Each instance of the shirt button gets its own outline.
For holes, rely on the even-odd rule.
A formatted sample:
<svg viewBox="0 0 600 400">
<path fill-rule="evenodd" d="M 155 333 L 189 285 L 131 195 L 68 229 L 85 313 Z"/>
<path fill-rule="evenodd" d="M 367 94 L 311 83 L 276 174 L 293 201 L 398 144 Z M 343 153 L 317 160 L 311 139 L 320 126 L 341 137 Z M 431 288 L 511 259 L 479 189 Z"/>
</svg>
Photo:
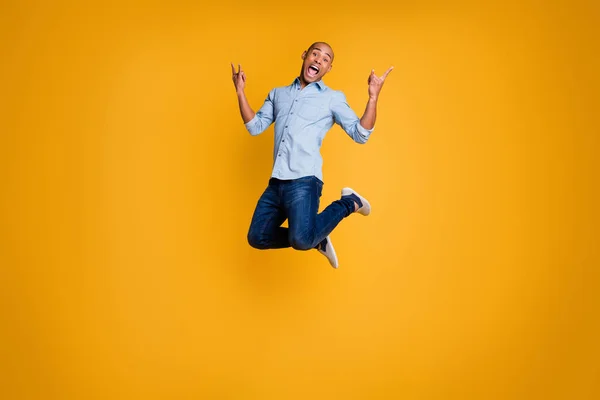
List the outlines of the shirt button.
<svg viewBox="0 0 600 400">
<path fill-rule="evenodd" d="M 295 101 L 296 102 L 298 102 L 297 98 Z"/>
<path fill-rule="evenodd" d="M 293 111 L 290 113 L 293 114 Z"/>
<path fill-rule="evenodd" d="M 285 142 L 284 138 L 282 141 L 283 142 Z"/>
<path fill-rule="evenodd" d="M 288 125 L 285 125 L 285 128 L 288 128 Z"/>
</svg>

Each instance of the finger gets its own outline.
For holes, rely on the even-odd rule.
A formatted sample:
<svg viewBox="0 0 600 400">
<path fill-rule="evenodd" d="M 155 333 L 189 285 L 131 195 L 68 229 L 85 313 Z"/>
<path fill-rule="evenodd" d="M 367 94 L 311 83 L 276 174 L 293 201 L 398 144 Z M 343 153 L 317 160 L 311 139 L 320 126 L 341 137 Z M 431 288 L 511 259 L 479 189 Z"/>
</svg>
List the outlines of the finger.
<svg viewBox="0 0 600 400">
<path fill-rule="evenodd" d="M 238 64 L 238 73 L 241 73 L 242 71 L 241 66 L 242 65 Z"/>
<path fill-rule="evenodd" d="M 235 73 L 235 68 L 233 63 L 231 61 L 232 73 L 233 74 L 235 75 L 236 71 Z"/>
<path fill-rule="evenodd" d="M 245 82 L 246 78 L 245 72 L 242 71 L 240 74 L 243 81 Z"/>
<path fill-rule="evenodd" d="M 382 79 L 385 79 L 387 76 L 394 68 L 392 65 L 387 71 L 383 74 Z"/>
<path fill-rule="evenodd" d="M 382 79 L 374 73 L 374 69 L 372 75 L 373 79 L 378 80 Z"/>
</svg>

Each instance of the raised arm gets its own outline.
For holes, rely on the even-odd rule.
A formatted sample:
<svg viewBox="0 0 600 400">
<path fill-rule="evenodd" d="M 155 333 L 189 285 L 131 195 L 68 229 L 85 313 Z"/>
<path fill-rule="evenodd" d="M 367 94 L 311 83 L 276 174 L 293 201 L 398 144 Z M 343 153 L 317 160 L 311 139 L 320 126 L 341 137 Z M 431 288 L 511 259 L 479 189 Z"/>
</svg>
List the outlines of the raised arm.
<svg viewBox="0 0 600 400">
<path fill-rule="evenodd" d="M 365 111 L 360 121 L 361 126 L 368 130 L 373 130 L 376 119 L 376 111 L 378 98 L 384 82 L 389 73 L 395 68 L 392 65 L 381 77 L 377 77 L 375 74 L 373 69 L 368 79 L 369 89 L 368 87 L 369 99 Z"/>
<path fill-rule="evenodd" d="M 244 91 L 246 78 L 245 72 L 241 69 L 241 65 L 238 64 L 238 72 L 236 72 L 233 63 L 231 63 L 232 73 L 232 77 L 238 99 L 241 116 L 244 122 L 247 123 L 253 119 L 255 115 L 255 113 L 250 106 L 247 99 Z"/>
<path fill-rule="evenodd" d="M 256 114 L 249 104 L 244 91 L 245 87 L 246 77 L 245 72 L 241 69 L 241 65 L 238 65 L 238 72 L 236 72 L 232 62 L 232 77 L 236 92 L 241 116 L 246 127 L 251 135 L 258 135 L 268 128 L 274 119 L 273 108 L 273 91 L 270 92 L 263 105 Z"/>
<path fill-rule="evenodd" d="M 240 108 L 240 113 L 248 131 L 252 136 L 257 135 L 263 132 L 272 124 L 274 119 L 273 110 L 273 90 L 270 92 L 261 108 L 256 114 L 248 102 L 244 90 L 246 87 L 246 75 L 242 69 L 241 65 L 238 65 L 238 72 L 236 72 L 232 62 L 231 67 L 231 71 L 233 74 L 233 82 L 237 95 Z"/>
<path fill-rule="evenodd" d="M 347 103 L 345 96 L 342 92 L 335 93 L 330 104 L 334 119 L 351 138 L 356 142 L 362 144 L 366 143 L 373 131 L 376 118 L 376 110 L 378 98 L 384 81 L 393 68 L 391 66 L 381 78 L 376 77 L 373 70 L 368 78 L 369 88 L 369 98 L 366 109 L 363 115 L 360 119 Z"/>
</svg>

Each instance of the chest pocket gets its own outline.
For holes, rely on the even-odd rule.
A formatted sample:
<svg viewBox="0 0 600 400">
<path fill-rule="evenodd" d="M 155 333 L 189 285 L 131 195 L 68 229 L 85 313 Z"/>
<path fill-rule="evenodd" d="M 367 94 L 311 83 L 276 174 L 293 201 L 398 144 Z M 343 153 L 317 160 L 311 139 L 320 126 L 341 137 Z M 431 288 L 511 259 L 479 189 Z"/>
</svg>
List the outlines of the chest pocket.
<svg viewBox="0 0 600 400">
<path fill-rule="evenodd" d="M 312 101 L 309 100 L 302 103 L 298 111 L 299 116 L 306 120 L 311 121 L 317 121 L 322 119 L 328 117 L 330 113 L 328 107 L 327 103 Z"/>
</svg>

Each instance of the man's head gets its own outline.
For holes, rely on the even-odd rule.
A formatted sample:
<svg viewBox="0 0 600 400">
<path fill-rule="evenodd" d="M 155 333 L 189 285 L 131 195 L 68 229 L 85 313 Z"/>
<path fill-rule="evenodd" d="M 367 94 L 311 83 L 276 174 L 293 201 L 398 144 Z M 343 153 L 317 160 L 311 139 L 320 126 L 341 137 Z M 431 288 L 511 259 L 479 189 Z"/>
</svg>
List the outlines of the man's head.
<svg viewBox="0 0 600 400">
<path fill-rule="evenodd" d="M 310 46 L 308 50 L 304 51 L 302 55 L 303 62 L 300 77 L 301 80 L 304 85 L 321 80 L 323 76 L 331 70 L 334 54 L 332 49 L 326 42 L 315 42 Z"/>
</svg>

